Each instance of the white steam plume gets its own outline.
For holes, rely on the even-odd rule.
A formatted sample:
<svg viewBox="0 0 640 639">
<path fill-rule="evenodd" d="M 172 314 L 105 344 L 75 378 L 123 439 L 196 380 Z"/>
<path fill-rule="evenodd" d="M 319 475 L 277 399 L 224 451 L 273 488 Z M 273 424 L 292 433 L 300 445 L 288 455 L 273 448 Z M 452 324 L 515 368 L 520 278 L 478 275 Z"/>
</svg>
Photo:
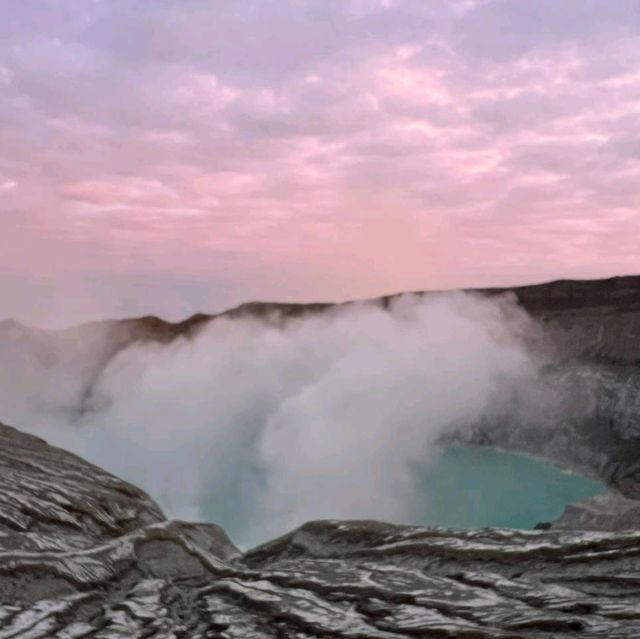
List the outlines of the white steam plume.
<svg viewBox="0 0 640 639">
<path fill-rule="evenodd" d="M 523 342 L 529 319 L 508 299 L 491 300 L 463 293 L 423 297 L 405 296 L 395 299 L 388 310 L 366 303 L 337 308 L 324 314 L 288 321 L 284 327 L 255 320 L 222 318 L 214 321 L 192 341 L 181 339 L 169 345 L 133 345 L 114 358 L 94 386 L 94 410 L 81 416 L 38 414 L 31 400 L 16 405 L 17 395 L 28 395 L 5 377 L 0 395 L 0 407 L 12 406 L 10 417 L 0 411 L 0 419 L 30 429 L 147 489 L 173 517 L 215 521 L 226 527 L 240 543 L 258 542 L 312 518 L 374 518 L 401 522 L 410 520 L 418 464 L 427 464 L 433 442 L 450 428 L 477 421 L 498 397 L 533 374 L 535 366 Z M 69 391 L 69 381 L 52 376 L 46 388 L 28 390 L 52 398 L 57 388 L 61 405 Z M 42 385 L 44 376 L 33 376 Z"/>
</svg>

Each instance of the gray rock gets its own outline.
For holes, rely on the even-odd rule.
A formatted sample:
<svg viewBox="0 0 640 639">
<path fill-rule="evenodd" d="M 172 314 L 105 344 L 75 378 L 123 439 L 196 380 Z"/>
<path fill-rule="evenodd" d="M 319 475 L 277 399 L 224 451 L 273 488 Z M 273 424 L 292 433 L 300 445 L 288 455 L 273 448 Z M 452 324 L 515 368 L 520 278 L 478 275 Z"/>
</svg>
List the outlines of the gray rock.
<svg viewBox="0 0 640 639">
<path fill-rule="evenodd" d="M 640 498 L 640 366 L 594 360 L 570 361 L 559 364 L 553 364 L 544 368 L 538 379 L 530 382 L 520 395 L 498 404 L 497 410 L 480 422 L 460 429 L 447 438 L 514 451 L 523 452 L 549 460 L 561 467 L 602 480 L 612 488 L 630 498 Z"/>
<path fill-rule="evenodd" d="M 640 530 L 640 501 L 626 498 L 622 495 L 614 493 L 609 493 L 602 495 L 597 495 L 577 503 L 567 505 L 564 512 L 556 521 L 548 523 L 550 528 L 561 530 L 598 530 L 605 531 L 628 530 Z"/>
<path fill-rule="evenodd" d="M 107 539 L 164 519 L 159 507 L 141 490 L 89 464 L 77 456 L 49 445 L 37 437 L 25 434 L 8 426 L 0 424 L 0 533 L 13 540 L 22 551 L 57 549 L 62 538 L 69 547 Z"/>
<path fill-rule="evenodd" d="M 218 526 L 166 521 L 153 501 L 141 491 L 70 454 L 1 424 L 0 480 L 2 487 L 0 545 L 0 638 L 40 639 L 93 637 L 97 639 L 136 638 L 333 638 L 463 637 L 476 638 L 638 637 L 640 618 L 640 532 L 516 531 L 503 530 L 457 531 L 391 525 L 378 522 L 314 521 L 280 538 L 241 554 Z M 557 528 L 572 523 L 563 515 Z"/>
</svg>

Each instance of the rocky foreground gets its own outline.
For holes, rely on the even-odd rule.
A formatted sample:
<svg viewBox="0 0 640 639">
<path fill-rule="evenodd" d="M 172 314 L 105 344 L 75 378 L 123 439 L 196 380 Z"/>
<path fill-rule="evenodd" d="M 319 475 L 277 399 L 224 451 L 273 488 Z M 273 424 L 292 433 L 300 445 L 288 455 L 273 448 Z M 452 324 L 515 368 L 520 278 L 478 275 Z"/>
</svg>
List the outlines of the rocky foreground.
<svg viewBox="0 0 640 639">
<path fill-rule="evenodd" d="M 166 521 L 157 505 L 140 490 L 66 452 L 7 426 L 0 425 L 0 637 L 30 639 L 115 638 L 312 638 L 391 639 L 400 637 L 505 638 L 555 638 L 559 637 L 638 638 L 640 631 L 640 531 L 615 532 L 521 531 L 493 530 L 462 532 L 390 525 L 376 522 L 313 521 L 283 537 L 245 553 L 236 549 L 219 526 Z"/>
</svg>

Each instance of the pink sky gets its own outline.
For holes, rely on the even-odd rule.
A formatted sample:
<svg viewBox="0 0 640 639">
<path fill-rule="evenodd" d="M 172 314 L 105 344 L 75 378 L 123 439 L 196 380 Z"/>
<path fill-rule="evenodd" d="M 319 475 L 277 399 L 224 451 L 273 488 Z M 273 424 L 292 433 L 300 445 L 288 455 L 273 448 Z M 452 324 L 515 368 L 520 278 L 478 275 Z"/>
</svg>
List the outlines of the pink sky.
<svg viewBox="0 0 640 639">
<path fill-rule="evenodd" d="M 215 311 L 250 299 L 331 300 L 418 289 L 515 284 L 570 277 L 593 277 L 640 272 L 640 10 L 636 1 L 522 0 L 219 0 L 23 0 L 2 6 L 0 32 L 0 314 L 38 323 L 61 324 L 90 318 L 155 313 L 175 319 L 196 311 Z"/>
</svg>

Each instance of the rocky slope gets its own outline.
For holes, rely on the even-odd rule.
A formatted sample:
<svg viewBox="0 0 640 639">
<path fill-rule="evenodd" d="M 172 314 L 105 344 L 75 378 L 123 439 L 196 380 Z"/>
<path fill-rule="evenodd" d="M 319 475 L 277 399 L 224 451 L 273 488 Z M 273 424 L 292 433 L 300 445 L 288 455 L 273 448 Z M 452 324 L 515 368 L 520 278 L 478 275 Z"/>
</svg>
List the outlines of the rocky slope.
<svg viewBox="0 0 640 639">
<path fill-rule="evenodd" d="M 0 424 L 0 636 L 4 638 L 43 639 L 92 637 L 97 639 L 312 638 L 390 639 L 402 637 L 502 638 L 521 639 L 571 637 L 637 638 L 640 619 L 640 532 L 511 531 L 495 530 L 464 532 L 396 526 L 375 522 L 314 522 L 242 555 L 217 526 L 165 521 L 157 506 L 141 491 L 70 454 Z"/>
</svg>

